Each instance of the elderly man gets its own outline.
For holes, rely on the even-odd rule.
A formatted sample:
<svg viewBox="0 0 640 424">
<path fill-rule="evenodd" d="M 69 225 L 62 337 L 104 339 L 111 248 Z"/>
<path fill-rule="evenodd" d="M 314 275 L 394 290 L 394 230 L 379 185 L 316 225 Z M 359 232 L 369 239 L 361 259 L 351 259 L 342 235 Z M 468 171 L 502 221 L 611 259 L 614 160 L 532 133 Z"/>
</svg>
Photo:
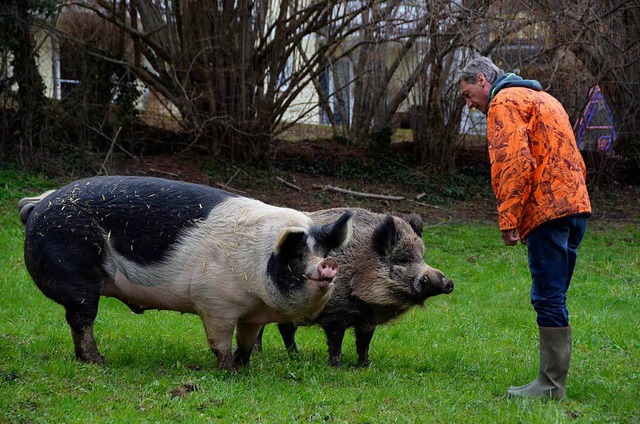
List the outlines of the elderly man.
<svg viewBox="0 0 640 424">
<path fill-rule="evenodd" d="M 566 300 L 566 294 L 569 287 L 577 257 L 577 249 L 582 240 L 591 208 L 585 180 L 586 174 L 584 162 L 578 148 L 566 111 L 555 98 L 542 90 L 540 84 L 534 80 L 525 80 L 514 74 L 502 71 L 486 57 L 479 57 L 467 64 L 458 74 L 458 87 L 469 108 L 475 108 L 487 115 L 487 134 L 492 183 L 497 202 L 499 226 L 505 245 L 514 246 L 520 240 L 527 246 L 529 267 L 532 277 L 531 302 L 536 312 L 539 329 L 540 364 L 537 378 L 524 386 L 511 387 L 507 391 L 507 397 L 521 397 L 561 399 L 565 396 L 565 385 L 570 363 L 572 339 Z"/>
</svg>

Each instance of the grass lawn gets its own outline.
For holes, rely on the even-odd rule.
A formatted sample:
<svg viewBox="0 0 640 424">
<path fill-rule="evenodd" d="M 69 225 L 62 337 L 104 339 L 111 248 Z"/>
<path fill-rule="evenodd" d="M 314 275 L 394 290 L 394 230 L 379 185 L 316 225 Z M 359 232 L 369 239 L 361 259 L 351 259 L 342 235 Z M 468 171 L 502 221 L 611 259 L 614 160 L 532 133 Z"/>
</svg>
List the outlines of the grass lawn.
<svg viewBox="0 0 640 424">
<path fill-rule="evenodd" d="M 100 366 L 75 362 L 71 338 L 62 307 L 45 298 L 30 279 L 22 258 L 24 230 L 17 217 L 17 199 L 59 185 L 54 182 L 1 171 L 0 180 L 0 422 L 189 422 L 484 423 L 638 423 L 640 419 L 640 230 L 637 225 L 590 221 L 568 298 L 574 337 L 573 358 L 565 402 L 504 399 L 505 389 L 512 384 L 525 384 L 536 375 L 538 347 L 535 315 L 529 303 L 529 279 L 525 247 L 505 248 L 494 223 L 460 223 L 428 227 L 424 234 L 427 262 L 443 271 L 457 283 L 453 294 L 430 299 L 424 308 L 416 308 L 391 325 L 379 328 L 371 344 L 371 368 L 357 369 L 353 333 L 345 336 L 343 366 L 337 370 L 328 366 L 324 335 L 319 328 L 302 328 L 298 333 L 299 355 L 287 355 L 274 325 L 267 326 L 263 352 L 254 353 L 251 365 L 234 374 L 217 370 L 198 317 L 165 311 L 133 315 L 126 306 L 113 299 L 102 299 L 96 326 L 96 339 L 107 364 Z"/>
</svg>

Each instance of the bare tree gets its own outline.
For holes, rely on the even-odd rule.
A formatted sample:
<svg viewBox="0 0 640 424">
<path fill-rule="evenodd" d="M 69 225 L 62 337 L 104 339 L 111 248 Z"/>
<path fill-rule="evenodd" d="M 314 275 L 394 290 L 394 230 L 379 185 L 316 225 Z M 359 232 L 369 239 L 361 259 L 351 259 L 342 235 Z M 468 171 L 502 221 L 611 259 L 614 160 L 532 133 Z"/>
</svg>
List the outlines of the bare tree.
<svg viewBox="0 0 640 424">
<path fill-rule="evenodd" d="M 426 28 L 438 30 L 428 33 L 425 53 L 420 56 L 425 58 L 424 70 L 420 75 L 415 103 L 416 109 L 413 115 L 415 136 L 423 162 L 429 162 L 437 168 L 450 170 L 454 163 L 456 148 L 460 140 L 459 126 L 462 103 L 453 101 L 457 95 L 457 87 L 451 85 L 452 67 L 465 62 L 464 55 L 468 53 L 492 56 L 497 63 L 510 71 L 521 69 L 526 78 L 539 77 L 545 88 L 564 101 L 574 98 L 569 109 L 575 119 L 587 100 L 588 87 L 597 83 L 604 89 L 609 104 L 614 106 L 619 132 L 619 151 L 628 150 L 636 166 L 640 164 L 640 144 L 636 136 L 640 125 L 640 61 L 638 55 L 640 40 L 637 24 L 640 13 L 640 5 L 637 1 L 623 0 L 600 2 L 588 0 L 568 3 L 562 7 L 548 1 L 528 2 L 479 2 L 471 0 L 438 5 L 429 15 L 434 17 Z M 581 61 L 582 67 L 567 59 L 567 52 Z M 437 11 L 447 10 L 445 19 Z M 582 91 L 575 89 L 583 85 Z"/>
<path fill-rule="evenodd" d="M 193 132 L 199 144 L 208 147 L 215 155 L 221 152 L 246 159 L 263 155 L 269 140 L 309 113 L 317 103 L 325 120 L 332 125 L 335 133 L 356 143 L 367 144 L 376 139 L 389 144 L 392 124 L 399 111 L 410 111 L 414 138 L 421 161 L 444 171 L 453 168 L 461 141 L 460 124 L 464 103 L 459 99 L 453 76 L 469 54 L 491 55 L 510 70 L 527 66 L 526 78 L 544 73 L 545 88 L 561 91 L 560 53 L 570 51 L 583 63 L 590 76 L 602 86 L 616 111 L 622 142 L 633 145 L 638 123 L 639 74 L 637 21 L 639 12 L 636 0 L 597 1 L 579 0 L 561 7 L 546 1 L 518 2 L 466 0 L 407 1 L 391 0 L 292 1 L 134 0 L 76 0 L 72 3 L 89 11 L 118 28 L 126 38 L 120 46 L 129 52 L 121 62 L 149 87 L 177 108 L 183 127 Z M 306 103 L 297 116 L 290 116 L 297 102 Z M 315 97 L 308 93 L 309 87 L 315 87 Z M 585 81 L 584 72 L 576 76 Z"/>
<path fill-rule="evenodd" d="M 488 39 L 477 38 L 473 43 L 474 49 L 484 54 L 490 53 L 496 62 L 507 70 L 521 69 L 524 77 L 538 79 L 545 89 L 561 100 L 574 122 L 580 117 L 589 98 L 590 89 L 595 85 L 599 85 L 614 113 L 619 137 L 613 147 L 636 169 L 640 166 L 640 144 L 637 137 L 640 124 L 640 61 L 637 56 L 640 49 L 640 34 L 637 23 L 640 18 L 640 3 L 636 0 L 593 1 L 585 0 L 558 3 L 540 0 L 538 1 L 496 2 L 495 19 L 484 19 L 484 23 L 505 36 Z M 602 154 L 591 151 L 585 151 L 593 178 L 597 182 L 603 175 L 612 173 L 614 165 L 620 163 L 620 156 Z M 498 24 L 501 18 L 514 17 L 503 25 Z M 518 22 L 525 24 L 518 30 Z"/>
<path fill-rule="evenodd" d="M 345 46 L 335 57 L 330 57 L 326 64 L 327 73 L 326 77 L 333 82 L 330 89 L 325 92 L 333 101 L 326 101 L 322 103 L 330 124 L 339 129 L 342 136 L 355 142 L 365 144 L 369 142 L 372 134 L 379 133 L 390 127 L 390 121 L 414 85 L 423 65 L 420 58 L 417 44 L 424 42 L 424 30 L 428 25 L 428 15 L 421 13 L 422 7 L 407 2 L 395 1 L 361 1 L 350 3 L 359 5 L 360 11 L 357 20 L 360 24 L 359 29 L 347 37 L 343 35 Z"/>
<path fill-rule="evenodd" d="M 91 153 L 100 153 L 112 143 L 114 134 L 119 133 L 118 147 L 131 143 L 131 127 L 136 115 L 134 104 L 138 95 L 133 79 L 124 67 L 115 62 L 123 58 L 131 47 L 123 31 L 89 11 L 77 8 L 67 8 L 56 20 L 56 42 L 59 47 L 60 73 L 60 80 L 65 81 L 60 90 L 60 105 L 59 112 L 62 118 L 75 122 L 71 143 L 67 142 L 65 148 L 69 154 L 75 153 L 78 162 L 91 162 Z"/>
<path fill-rule="evenodd" d="M 290 107 L 318 74 L 319 63 L 340 41 L 333 34 L 348 32 L 354 15 L 346 14 L 335 20 L 336 11 L 345 3 L 338 1 L 228 1 L 198 0 L 189 1 L 149 0 L 97 0 L 90 2 L 76 0 L 75 5 L 86 8 L 125 31 L 132 40 L 133 52 L 125 63 L 147 86 L 170 101 L 179 110 L 185 128 L 189 129 L 216 154 L 223 152 L 237 157 L 248 158 L 263 155 L 267 143 L 273 135 L 287 128 L 283 118 Z M 321 33 L 325 42 L 320 44 L 316 42 Z"/>
<path fill-rule="evenodd" d="M 571 3 L 571 7 L 561 7 L 559 13 L 548 14 L 549 2 L 540 0 L 533 3 L 535 13 L 540 16 L 551 26 L 554 44 L 548 55 L 561 48 L 573 55 L 579 60 L 578 66 L 572 66 L 571 77 L 578 79 L 586 74 L 590 85 L 599 85 L 614 113 L 618 136 L 614 148 L 627 159 L 629 177 L 637 182 L 640 180 L 637 176 L 640 165 L 640 98 L 640 32 L 637 27 L 640 20 L 640 3 L 636 0 L 621 0 L 599 1 L 583 0 Z M 594 165 L 600 167 L 598 174 L 611 171 L 606 162 Z M 583 88 L 582 107 L 588 99 L 586 95 L 587 90 Z M 554 69 L 563 64 L 555 62 Z"/>
<path fill-rule="evenodd" d="M 447 170 L 453 167 L 460 142 L 460 121 L 464 103 L 458 100 L 457 88 L 453 83 L 453 77 L 466 54 L 488 54 L 505 39 L 532 22 L 527 19 L 514 19 L 516 13 L 502 4 L 510 2 L 468 0 L 457 2 L 439 0 L 430 2 L 410 1 L 359 2 L 362 6 L 358 21 L 363 25 L 347 39 L 349 48 L 328 64 L 332 72 L 335 92 L 330 92 L 331 99 L 322 103 L 329 121 L 342 132 L 343 136 L 357 143 L 367 144 L 372 140 L 390 144 L 392 121 L 401 109 L 409 112 L 420 161 L 438 170 Z"/>
<path fill-rule="evenodd" d="M 420 53 L 421 61 L 415 71 L 416 85 L 409 98 L 411 106 L 411 121 L 420 161 L 429 165 L 433 171 L 451 171 L 454 166 L 457 152 L 461 144 L 460 124 L 464 103 L 458 99 L 457 87 L 454 80 L 459 65 L 463 63 L 471 52 L 473 44 L 485 39 L 487 29 L 484 23 L 493 2 L 465 1 L 459 2 L 432 2 L 423 12 L 426 18 L 423 33 L 426 41 L 420 45 Z"/>
</svg>

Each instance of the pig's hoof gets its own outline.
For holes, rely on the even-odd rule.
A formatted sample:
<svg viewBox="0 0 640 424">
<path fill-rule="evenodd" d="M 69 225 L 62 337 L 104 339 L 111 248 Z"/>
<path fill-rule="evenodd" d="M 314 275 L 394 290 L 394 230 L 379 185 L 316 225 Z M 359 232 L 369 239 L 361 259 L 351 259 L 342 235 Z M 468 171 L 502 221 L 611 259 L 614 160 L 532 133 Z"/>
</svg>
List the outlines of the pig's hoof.
<svg viewBox="0 0 640 424">
<path fill-rule="evenodd" d="M 102 356 L 98 353 L 92 353 L 90 354 L 86 354 L 78 356 L 77 357 L 78 360 L 82 362 L 87 363 L 100 364 L 100 365 L 105 363 L 104 357 Z"/>
<path fill-rule="evenodd" d="M 296 345 L 292 345 L 294 346 L 287 346 L 286 349 L 289 354 L 299 354 L 300 352 Z"/>
<path fill-rule="evenodd" d="M 247 353 L 243 351 L 237 350 L 234 354 L 234 361 L 235 365 L 240 366 L 245 366 L 250 364 L 250 353 Z"/>
<path fill-rule="evenodd" d="M 219 370 L 221 370 L 234 373 L 237 372 L 237 369 L 235 365 L 233 364 L 219 364 L 218 367 Z"/>
<path fill-rule="evenodd" d="M 369 359 L 365 359 L 367 360 L 362 360 L 358 361 L 357 366 L 359 368 L 369 368 L 371 363 Z"/>
</svg>

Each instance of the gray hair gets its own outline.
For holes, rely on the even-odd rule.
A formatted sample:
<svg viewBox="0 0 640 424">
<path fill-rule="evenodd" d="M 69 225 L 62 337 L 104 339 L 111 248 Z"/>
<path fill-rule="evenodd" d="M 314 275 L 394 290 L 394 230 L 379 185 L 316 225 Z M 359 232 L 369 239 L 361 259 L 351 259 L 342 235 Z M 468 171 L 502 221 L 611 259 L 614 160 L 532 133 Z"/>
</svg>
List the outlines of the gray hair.
<svg viewBox="0 0 640 424">
<path fill-rule="evenodd" d="M 489 58 L 482 56 L 474 59 L 470 62 L 461 70 L 458 73 L 457 79 L 458 83 L 463 82 L 473 84 L 477 82 L 477 74 L 482 73 L 490 84 L 492 83 L 505 73 L 504 71 L 497 67 Z"/>
</svg>

